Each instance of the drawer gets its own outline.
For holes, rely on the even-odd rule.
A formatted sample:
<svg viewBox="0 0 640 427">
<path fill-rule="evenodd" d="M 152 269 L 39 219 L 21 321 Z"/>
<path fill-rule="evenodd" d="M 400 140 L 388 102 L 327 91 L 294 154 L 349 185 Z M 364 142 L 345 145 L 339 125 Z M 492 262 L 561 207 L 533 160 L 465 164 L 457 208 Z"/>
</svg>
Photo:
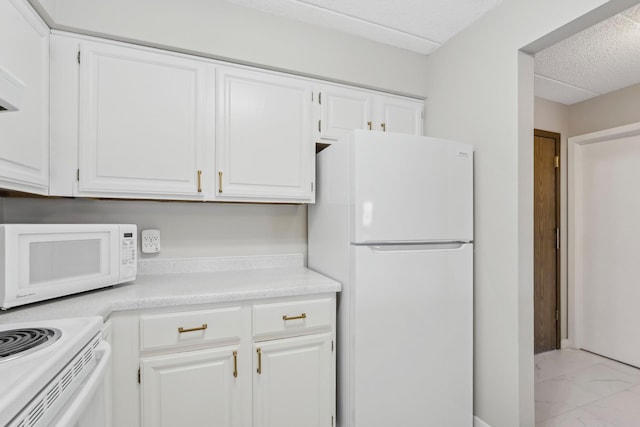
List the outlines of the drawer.
<svg viewBox="0 0 640 427">
<path fill-rule="evenodd" d="M 226 308 L 186 312 L 146 315 L 140 315 L 140 336 L 141 350 L 145 350 L 178 346 L 209 343 L 217 341 L 227 341 L 239 338 L 242 332 L 242 314 L 241 307 L 230 307 Z"/>
<path fill-rule="evenodd" d="M 269 335 L 298 335 L 330 329 L 335 315 L 334 300 L 330 298 L 263 304 L 254 304 L 253 309 L 253 326 L 254 336 Z"/>
</svg>

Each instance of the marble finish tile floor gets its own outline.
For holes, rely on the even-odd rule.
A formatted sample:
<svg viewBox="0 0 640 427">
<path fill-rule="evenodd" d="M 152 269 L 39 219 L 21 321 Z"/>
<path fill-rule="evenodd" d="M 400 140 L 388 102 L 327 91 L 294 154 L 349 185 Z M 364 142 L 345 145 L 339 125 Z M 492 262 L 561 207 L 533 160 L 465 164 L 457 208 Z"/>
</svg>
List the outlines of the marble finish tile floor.
<svg viewBox="0 0 640 427">
<path fill-rule="evenodd" d="M 536 427 L 640 427 L 640 370 L 588 352 L 568 348 L 535 355 L 535 405 Z"/>
</svg>

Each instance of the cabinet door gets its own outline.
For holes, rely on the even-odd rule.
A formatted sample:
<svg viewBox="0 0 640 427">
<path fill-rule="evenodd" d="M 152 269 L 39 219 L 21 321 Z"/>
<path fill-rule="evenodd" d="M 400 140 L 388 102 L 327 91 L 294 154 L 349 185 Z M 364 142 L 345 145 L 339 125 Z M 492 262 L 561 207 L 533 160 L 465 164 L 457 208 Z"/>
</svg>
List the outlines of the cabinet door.
<svg viewBox="0 0 640 427">
<path fill-rule="evenodd" d="M 218 70 L 218 94 L 216 154 L 218 170 L 218 186 L 215 199 L 228 200 L 311 201 L 315 171 L 315 155 L 309 123 L 311 115 L 312 95 L 310 84 L 303 80 L 269 73 L 227 68 Z"/>
<path fill-rule="evenodd" d="M 372 119 L 371 108 L 372 110 L 372 96 L 370 92 L 344 88 L 337 86 L 322 86 L 318 98 L 320 105 L 320 122 L 318 126 L 321 140 L 334 141 L 345 135 L 350 131 L 356 129 L 368 129 Z"/>
<path fill-rule="evenodd" d="M 201 175 L 206 139 L 212 139 L 213 114 L 211 104 L 213 87 L 207 87 L 215 77 L 210 64 L 166 53 L 107 44 L 81 42 L 80 90 L 79 195 L 93 194 L 130 197 L 203 199 L 205 181 L 213 182 L 213 176 Z"/>
<path fill-rule="evenodd" d="M 170 427 L 181 426 L 198 427 L 202 426 L 235 427 L 243 425 L 241 419 L 241 389 L 238 377 L 233 375 L 237 368 L 234 352 L 238 347 L 220 348 L 141 358 L 142 423 L 143 427 Z"/>
<path fill-rule="evenodd" d="M 376 107 L 377 117 L 375 121 L 376 130 L 413 135 L 423 135 L 423 120 L 424 102 L 405 98 L 386 96 L 378 96 L 376 99 Z"/>
<path fill-rule="evenodd" d="M 13 101 L 8 111 L 0 110 L 0 187 L 15 190 L 48 195 L 49 172 L 49 29 L 31 7 L 26 0 L 0 1 L 0 83 L 4 90 L 0 91 L 0 97 L 7 96 L 6 102 Z"/>
<path fill-rule="evenodd" d="M 254 427 L 329 427 L 333 425 L 333 403 L 335 399 L 335 366 L 332 351 L 331 334 L 326 333 L 308 336 L 283 339 L 255 344 L 254 403 Z"/>
</svg>

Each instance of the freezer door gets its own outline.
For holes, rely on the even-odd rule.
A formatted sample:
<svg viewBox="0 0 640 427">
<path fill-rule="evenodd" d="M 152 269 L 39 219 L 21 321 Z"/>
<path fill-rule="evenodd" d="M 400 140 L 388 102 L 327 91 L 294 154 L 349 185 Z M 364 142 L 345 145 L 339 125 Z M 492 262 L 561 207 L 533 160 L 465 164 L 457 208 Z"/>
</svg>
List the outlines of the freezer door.
<svg viewBox="0 0 640 427">
<path fill-rule="evenodd" d="M 470 427 L 472 423 L 473 289 L 472 284 L 473 245 L 466 244 L 460 246 L 372 247 L 354 246 L 355 270 L 352 292 L 351 369 L 352 398 L 350 411 L 354 419 L 347 423 L 350 427 L 385 427 L 392 426 L 415 427 L 435 426 L 442 427 Z"/>
<path fill-rule="evenodd" d="M 473 151 L 470 145 L 432 138 L 377 132 L 355 132 L 352 137 L 352 197 L 354 214 L 351 241 L 358 243 L 396 241 L 473 241 Z"/>
</svg>

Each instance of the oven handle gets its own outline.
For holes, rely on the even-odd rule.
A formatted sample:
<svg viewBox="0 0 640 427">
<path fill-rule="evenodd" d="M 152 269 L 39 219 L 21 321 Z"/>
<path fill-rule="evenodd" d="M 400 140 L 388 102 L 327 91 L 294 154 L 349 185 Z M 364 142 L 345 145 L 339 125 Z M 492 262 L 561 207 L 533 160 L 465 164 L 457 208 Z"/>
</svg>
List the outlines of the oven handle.
<svg viewBox="0 0 640 427">
<path fill-rule="evenodd" d="M 70 427 L 75 424 L 91 402 L 99 387 L 103 385 L 106 372 L 110 364 L 111 356 L 111 347 L 109 343 L 105 341 L 101 341 L 96 347 L 96 356 L 99 362 L 92 372 L 88 376 L 80 387 L 74 394 L 71 403 L 63 408 L 52 425 L 56 427 Z"/>
</svg>

